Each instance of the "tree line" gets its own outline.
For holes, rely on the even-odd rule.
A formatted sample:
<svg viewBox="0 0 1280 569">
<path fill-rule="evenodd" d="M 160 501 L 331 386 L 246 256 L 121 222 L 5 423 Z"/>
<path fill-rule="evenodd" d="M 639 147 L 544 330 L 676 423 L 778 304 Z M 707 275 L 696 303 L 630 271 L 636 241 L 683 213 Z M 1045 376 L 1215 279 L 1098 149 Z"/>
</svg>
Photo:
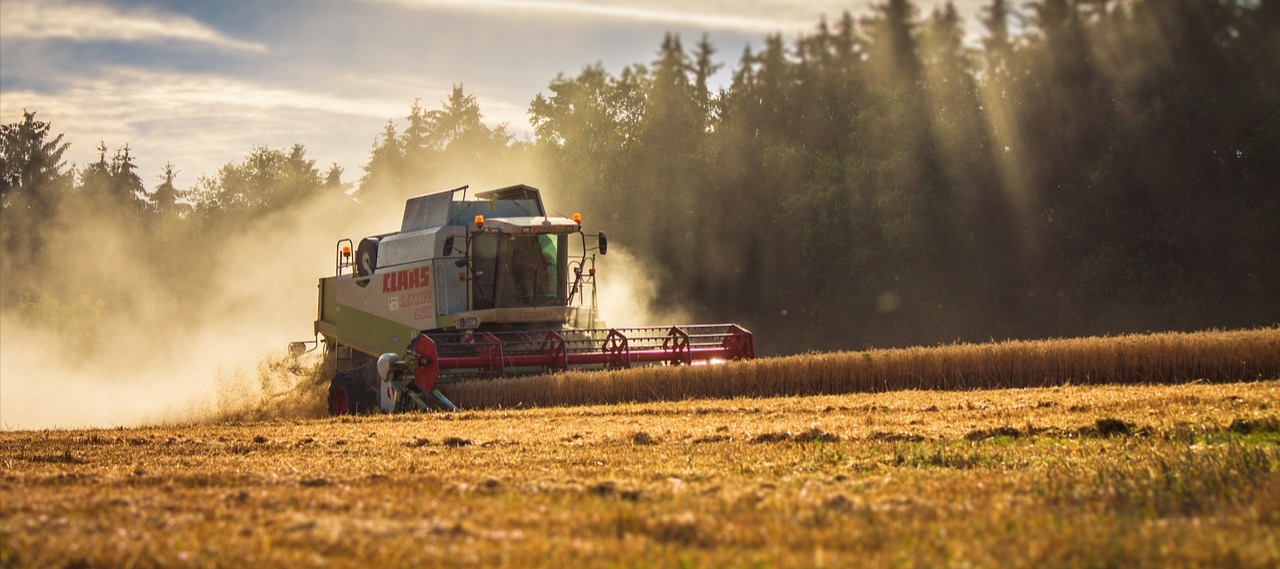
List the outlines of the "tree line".
<svg viewBox="0 0 1280 569">
<path fill-rule="evenodd" d="M 1280 320 L 1280 6 L 1276 0 L 1043 0 L 1023 5 L 993 0 L 979 12 L 981 37 L 966 40 L 964 22 L 951 4 L 924 15 L 911 0 L 885 0 L 859 16 L 847 12 L 790 41 L 775 33 L 738 56 L 724 88 L 712 88 L 723 66 L 705 35 L 688 50 L 677 34 L 664 37 L 653 60 L 609 72 L 598 63 L 554 78 L 530 103 L 531 137 L 486 125 L 476 99 L 458 86 L 437 109 L 414 104 L 400 124 L 388 120 L 356 182 L 344 182 L 337 164 L 321 173 L 302 145 L 280 150 L 260 147 L 186 189 L 174 188 L 171 164 L 148 191 L 127 145 L 113 153 L 100 145 L 98 161 L 75 171 L 62 161 L 67 144 L 33 113 L 4 128 L 0 164 L 5 274 L 41 270 L 41 240 L 52 220 L 73 211 L 112 212 L 170 244 L 213 240 L 251 221 L 311 199 L 351 200 L 357 208 L 484 179 L 538 184 L 555 193 L 554 204 L 579 210 L 649 268 L 662 302 L 688 309 L 700 320 L 739 321 L 754 330 L 767 352 L 1142 331 L 1271 325 Z M 15 287 L 6 286 L 2 301 L 12 303 Z M 158 245 L 152 263 L 166 256 Z"/>
</svg>

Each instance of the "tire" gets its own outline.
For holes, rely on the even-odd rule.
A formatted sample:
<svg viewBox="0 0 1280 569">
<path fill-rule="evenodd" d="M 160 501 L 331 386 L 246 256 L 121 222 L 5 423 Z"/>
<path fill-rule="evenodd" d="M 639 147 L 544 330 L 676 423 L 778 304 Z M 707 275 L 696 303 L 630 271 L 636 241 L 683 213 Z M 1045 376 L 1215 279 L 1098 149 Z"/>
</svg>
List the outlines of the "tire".
<svg viewBox="0 0 1280 569">
<path fill-rule="evenodd" d="M 378 266 L 378 252 L 381 236 L 363 238 L 357 248 L 356 257 L 356 272 L 358 277 L 367 277 L 371 276 Z"/>
<path fill-rule="evenodd" d="M 378 393 L 365 382 L 360 368 L 339 372 L 333 377 L 329 390 L 329 414 L 333 416 L 351 414 L 370 414 L 379 411 Z"/>
</svg>

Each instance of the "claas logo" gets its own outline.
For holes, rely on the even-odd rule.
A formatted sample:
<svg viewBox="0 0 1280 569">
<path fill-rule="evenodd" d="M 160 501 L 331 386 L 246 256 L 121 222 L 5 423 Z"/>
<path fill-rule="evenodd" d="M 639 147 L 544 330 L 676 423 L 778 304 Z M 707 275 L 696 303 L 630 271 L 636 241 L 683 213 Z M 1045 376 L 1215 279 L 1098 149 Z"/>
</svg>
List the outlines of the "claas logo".
<svg viewBox="0 0 1280 569">
<path fill-rule="evenodd" d="M 392 273 L 383 274 L 383 293 L 390 293 L 403 291 L 426 287 L 430 284 L 430 267 L 422 267 L 418 268 L 399 271 Z"/>
</svg>

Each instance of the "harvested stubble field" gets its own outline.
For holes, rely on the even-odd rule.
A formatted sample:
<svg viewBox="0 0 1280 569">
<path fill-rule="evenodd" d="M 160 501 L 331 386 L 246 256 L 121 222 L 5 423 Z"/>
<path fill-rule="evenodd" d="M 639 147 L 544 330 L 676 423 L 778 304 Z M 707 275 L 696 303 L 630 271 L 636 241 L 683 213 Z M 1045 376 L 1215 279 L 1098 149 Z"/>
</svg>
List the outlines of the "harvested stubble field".
<svg viewBox="0 0 1280 569">
<path fill-rule="evenodd" d="M 479 565 L 525 567 L 604 566 L 1154 566 L 1275 567 L 1280 557 L 1280 382 L 1169 386 L 1086 386 L 995 391 L 893 393 L 645 404 L 106 430 L 0 433 L 0 563 L 6 567 L 299 566 L 364 566 Z"/>
<path fill-rule="evenodd" d="M 0 565 L 5 567 L 490 566 L 729 566 L 801 567 L 890 566 L 1158 566 L 1275 567 L 1280 560 L 1280 378 L 1171 385 L 1077 385 L 995 390 L 937 390 L 484 410 L 416 415 L 253 421 L 121 429 L 0 433 Z"/>
</svg>

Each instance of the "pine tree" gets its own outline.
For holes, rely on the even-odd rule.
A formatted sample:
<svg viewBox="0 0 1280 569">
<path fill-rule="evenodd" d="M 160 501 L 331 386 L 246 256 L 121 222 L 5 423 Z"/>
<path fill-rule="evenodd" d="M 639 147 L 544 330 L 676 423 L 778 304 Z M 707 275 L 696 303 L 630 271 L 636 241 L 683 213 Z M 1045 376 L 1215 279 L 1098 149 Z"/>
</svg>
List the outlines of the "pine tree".
<svg viewBox="0 0 1280 569">
<path fill-rule="evenodd" d="M 388 120 L 381 136 L 374 142 L 369 159 L 364 168 L 364 173 L 359 184 L 358 195 L 366 196 L 387 191 L 394 191 L 405 174 L 405 155 L 401 140 L 398 136 L 393 121 Z"/>
<path fill-rule="evenodd" d="M 49 214 L 56 197 L 70 190 L 71 173 L 67 171 L 63 156 L 70 144 L 63 141 L 63 134 L 50 137 L 51 124 L 35 119 L 36 112 L 24 111 L 22 122 L 0 126 L 0 206 L 6 211 L 15 206 L 25 215 L 40 217 Z"/>
<path fill-rule="evenodd" d="M 85 166 L 79 174 L 78 192 L 96 198 L 106 199 L 111 195 L 112 177 L 112 164 L 107 158 L 108 148 L 104 141 L 100 141 L 97 147 L 99 157 L 97 161 Z"/>
<path fill-rule="evenodd" d="M 181 210 L 179 200 L 180 193 L 173 183 L 177 173 L 175 166 L 170 161 L 164 165 L 161 177 L 162 181 L 150 196 L 150 209 L 158 216 L 163 219 L 179 217 Z"/>
<path fill-rule="evenodd" d="M 349 184 L 342 182 L 342 176 L 345 170 L 335 162 L 331 164 L 324 177 L 323 186 L 326 190 L 331 192 L 335 191 L 345 193 L 349 188 Z"/>
<path fill-rule="evenodd" d="M 703 117 L 709 119 L 713 109 L 708 83 L 709 79 L 721 68 L 721 64 L 717 64 L 712 59 L 715 53 L 715 48 L 710 42 L 708 37 L 705 33 L 697 45 L 694 55 L 694 97 Z"/>
<path fill-rule="evenodd" d="M 5 253 L 0 256 L 0 272 L 8 275 L 6 285 L 0 292 L 0 303 L 6 304 L 20 287 L 16 285 L 13 271 L 32 271 L 43 261 L 44 229 L 57 212 L 63 198 L 70 195 L 73 187 L 74 173 L 66 167 L 63 156 L 69 147 L 62 134 L 52 135 L 50 123 L 36 119 L 36 112 L 23 110 L 23 121 L 0 126 L 0 243 Z"/>
<path fill-rule="evenodd" d="M 1010 19 L 1017 16 L 1012 8 L 1007 5 L 1006 0 L 992 0 L 990 5 L 983 9 L 980 18 L 985 34 L 981 41 L 986 64 L 985 69 L 989 81 L 1008 73 L 1008 67 L 1012 56 L 1013 42 L 1010 32 Z"/>
<path fill-rule="evenodd" d="M 869 64 L 875 83 L 889 90 L 897 89 L 904 85 L 916 83 L 920 78 L 921 66 L 916 37 L 917 9 L 911 0 L 887 0 L 882 4 L 872 5 L 872 16 L 862 20 L 867 40 Z"/>
<path fill-rule="evenodd" d="M 146 195 L 144 183 L 136 171 L 137 167 L 127 143 L 122 148 L 118 149 L 112 161 L 111 168 L 111 193 L 114 200 L 123 205 L 131 212 L 139 212 L 144 210 L 146 206 Z"/>
</svg>

